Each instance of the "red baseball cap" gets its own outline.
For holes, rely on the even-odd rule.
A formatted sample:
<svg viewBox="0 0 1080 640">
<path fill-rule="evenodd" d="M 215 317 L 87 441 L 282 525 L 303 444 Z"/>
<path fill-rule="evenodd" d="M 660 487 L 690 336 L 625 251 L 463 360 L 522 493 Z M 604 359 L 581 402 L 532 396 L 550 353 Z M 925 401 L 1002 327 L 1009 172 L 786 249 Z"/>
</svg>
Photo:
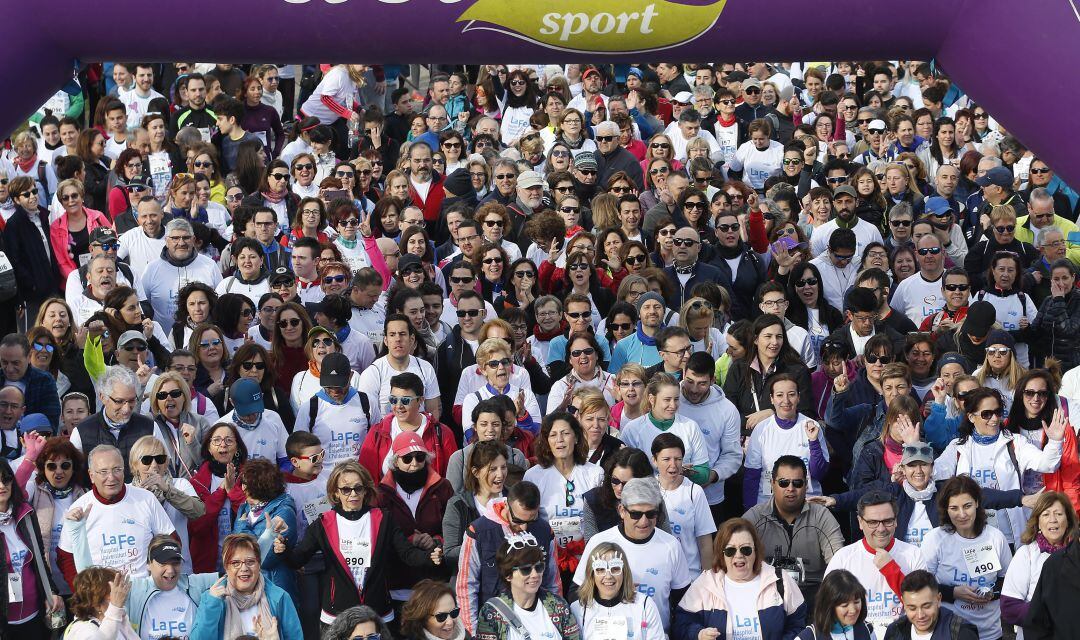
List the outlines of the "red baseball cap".
<svg viewBox="0 0 1080 640">
<path fill-rule="evenodd" d="M 394 438 L 392 445 L 392 451 L 395 456 L 400 457 L 413 452 L 421 452 L 430 455 L 420 435 L 415 432 L 408 431 L 404 431 Z"/>
</svg>

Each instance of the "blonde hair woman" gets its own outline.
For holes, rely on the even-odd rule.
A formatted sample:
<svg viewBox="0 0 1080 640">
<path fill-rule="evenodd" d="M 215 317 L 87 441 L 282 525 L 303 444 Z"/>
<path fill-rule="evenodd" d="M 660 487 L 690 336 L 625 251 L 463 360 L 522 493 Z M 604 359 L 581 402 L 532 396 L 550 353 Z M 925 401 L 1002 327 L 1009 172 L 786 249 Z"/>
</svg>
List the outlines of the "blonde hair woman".
<svg viewBox="0 0 1080 640">
<path fill-rule="evenodd" d="M 712 304 L 702 298 L 696 297 L 686 300 L 680 308 L 679 325 L 688 331 L 690 336 L 692 352 L 707 352 L 715 359 L 720 358 L 726 350 L 727 345 L 720 330 L 714 326 L 715 311 Z"/>
<path fill-rule="evenodd" d="M 593 225 L 594 229 L 598 231 L 611 228 L 616 228 L 620 226 L 620 222 L 618 216 L 618 199 L 614 194 L 608 193 L 602 193 L 593 198 L 591 205 Z"/>
<path fill-rule="evenodd" d="M 198 469 L 202 461 L 200 447 L 204 436 L 210 427 L 209 421 L 192 410 L 190 386 L 178 372 L 168 371 L 155 378 L 144 402 L 144 413 L 148 413 L 154 420 L 160 432 L 168 439 L 170 474 L 174 477 L 190 478 Z"/>
<path fill-rule="evenodd" d="M 181 552 L 183 556 L 182 569 L 183 573 L 192 573 L 192 568 L 188 530 L 188 521 L 204 516 L 206 509 L 205 504 L 197 495 L 195 489 L 187 479 L 171 477 L 169 467 L 170 457 L 167 453 L 164 444 L 156 436 L 148 435 L 140 438 L 133 444 L 129 454 L 128 463 L 133 476 L 132 485 L 143 488 L 153 493 L 168 515 L 180 538 Z"/>
<path fill-rule="evenodd" d="M 654 600 L 636 589 L 629 561 L 621 547 L 615 543 L 604 542 L 595 546 L 587 560 L 584 581 L 578 592 L 578 600 L 571 604 L 571 609 L 581 629 L 582 640 L 603 640 L 610 637 L 603 629 L 624 627 L 630 632 L 636 629 L 642 630 L 638 640 L 662 640 L 666 638 L 659 612 Z"/>
<path fill-rule="evenodd" d="M 642 416 L 646 410 L 645 405 L 645 389 L 647 382 L 647 373 L 644 367 L 637 363 L 627 363 L 618 371 L 615 381 L 615 389 L 617 402 L 611 409 L 612 420 L 616 428 L 620 430 L 630 421 Z"/>
</svg>

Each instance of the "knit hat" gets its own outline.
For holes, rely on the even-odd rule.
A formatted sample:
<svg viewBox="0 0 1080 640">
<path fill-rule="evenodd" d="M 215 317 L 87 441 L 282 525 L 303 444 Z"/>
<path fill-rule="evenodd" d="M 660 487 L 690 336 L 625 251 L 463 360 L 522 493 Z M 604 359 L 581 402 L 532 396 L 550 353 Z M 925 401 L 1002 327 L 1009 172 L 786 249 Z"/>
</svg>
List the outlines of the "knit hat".
<svg viewBox="0 0 1080 640">
<path fill-rule="evenodd" d="M 634 478 L 626 482 L 623 486 L 621 501 L 624 507 L 645 504 L 659 506 L 663 500 L 659 485 L 655 478 L 650 477 L 648 478 Z"/>
<path fill-rule="evenodd" d="M 956 352 L 947 352 L 949 353 L 942 354 L 938 360 L 937 367 L 937 371 L 939 375 L 943 367 L 950 364 L 959 364 L 965 373 L 970 374 L 973 369 L 967 358 L 961 354 Z"/>
<path fill-rule="evenodd" d="M 640 80 L 644 78 L 644 74 L 639 68 L 635 67 L 631 67 L 627 72 L 628 76 L 635 76 Z"/>
<path fill-rule="evenodd" d="M 451 196 L 463 197 L 471 194 L 474 190 L 468 170 L 464 168 L 459 168 L 446 176 L 443 183 L 444 188 Z"/>
<path fill-rule="evenodd" d="M 655 292 L 650 291 L 641 295 L 638 299 L 635 306 L 639 314 L 644 303 L 650 300 L 657 301 L 663 306 L 665 305 L 663 298 Z"/>
<path fill-rule="evenodd" d="M 962 326 L 963 331 L 968 334 L 977 338 L 985 336 L 996 320 L 996 310 L 990 302 L 982 300 L 975 302 L 969 306 L 968 311 Z"/>
<path fill-rule="evenodd" d="M 574 167 L 580 170 L 597 170 L 598 167 L 595 155 L 591 152 L 586 151 L 580 153 L 574 157 Z"/>
<path fill-rule="evenodd" d="M 998 329 L 991 332 L 986 341 L 986 346 L 989 347 L 993 345 L 1003 345 L 1013 349 L 1015 346 L 1015 340 L 1012 335 L 1006 331 Z"/>
</svg>

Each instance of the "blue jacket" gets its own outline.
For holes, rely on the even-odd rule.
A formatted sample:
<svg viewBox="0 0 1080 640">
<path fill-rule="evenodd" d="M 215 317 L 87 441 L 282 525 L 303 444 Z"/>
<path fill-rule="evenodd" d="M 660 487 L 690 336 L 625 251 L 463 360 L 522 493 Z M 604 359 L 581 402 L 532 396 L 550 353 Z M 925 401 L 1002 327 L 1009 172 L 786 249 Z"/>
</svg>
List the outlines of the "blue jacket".
<svg viewBox="0 0 1080 640">
<path fill-rule="evenodd" d="M 780 594 L 778 582 L 781 578 L 770 564 L 762 563 L 760 574 L 761 591 L 757 598 L 761 640 L 792 640 L 806 625 L 807 608 L 797 583 L 786 572 L 782 576 L 784 594 Z M 725 577 L 722 572 L 704 571 L 691 585 L 676 608 L 671 633 L 672 640 L 697 640 L 699 631 L 706 628 L 727 629 L 729 607 L 725 591 Z"/>
<path fill-rule="evenodd" d="M 867 623 L 863 622 L 855 624 L 849 637 L 853 640 L 873 640 L 875 637 L 871 628 Z M 798 634 L 797 640 L 828 640 L 832 637 L 830 632 L 824 632 L 819 635 L 813 625 L 808 625 L 803 631 Z"/>
<path fill-rule="evenodd" d="M 678 310 L 686 299 L 691 298 L 690 294 L 698 283 L 705 282 L 719 282 L 722 274 L 718 268 L 710 264 L 700 261 L 694 266 L 690 277 L 684 287 L 683 286 L 674 266 L 666 267 L 664 273 L 674 285 L 672 292 L 673 296 L 666 299 L 667 308 Z"/>
<path fill-rule="evenodd" d="M 288 526 L 288 530 L 283 536 L 290 547 L 295 544 L 297 527 L 295 503 L 290 495 L 284 494 L 268 502 L 253 525 L 247 517 L 252 507 L 246 502 L 239 507 L 233 529 L 233 533 L 248 533 L 259 539 L 266 529 L 266 513 L 271 517 L 280 516 Z M 261 570 L 268 583 L 273 583 L 285 590 L 295 599 L 297 598 L 296 572 L 285 564 L 281 555 L 273 553 L 272 545 L 265 549 L 260 539 L 262 549 Z"/>
<path fill-rule="evenodd" d="M 47 372 L 28 366 L 26 373 L 21 381 L 26 387 L 24 394 L 25 414 L 38 413 L 44 414 L 48 418 L 51 425 L 59 425 L 61 408 L 55 379 Z M 0 388 L 11 382 L 0 371 Z"/>
<path fill-rule="evenodd" d="M 271 613 L 277 620 L 279 637 L 283 640 L 303 640 L 303 633 L 297 612 L 292 600 L 286 592 L 272 582 L 264 579 L 264 592 Z M 212 595 L 207 590 L 200 600 L 197 614 L 188 640 L 219 640 L 224 637 L 224 625 L 226 609 L 223 599 Z"/>
<path fill-rule="evenodd" d="M 962 415 L 958 415 L 951 418 L 947 417 L 945 405 L 931 401 L 929 414 L 924 421 L 922 429 L 927 442 L 932 446 L 938 455 L 947 447 L 950 441 L 958 437 L 958 428 L 962 420 Z"/>
</svg>

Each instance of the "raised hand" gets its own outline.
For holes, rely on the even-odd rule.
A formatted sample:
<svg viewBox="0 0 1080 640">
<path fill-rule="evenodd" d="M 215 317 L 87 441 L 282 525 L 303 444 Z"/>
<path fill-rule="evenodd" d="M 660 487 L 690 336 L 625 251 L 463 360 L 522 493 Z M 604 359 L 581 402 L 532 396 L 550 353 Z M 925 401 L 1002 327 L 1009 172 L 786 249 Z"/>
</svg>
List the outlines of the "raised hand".
<svg viewBox="0 0 1080 640">
<path fill-rule="evenodd" d="M 1055 409 L 1050 425 L 1047 425 L 1045 421 L 1042 422 L 1045 433 L 1050 440 L 1061 441 L 1064 439 L 1066 427 L 1070 424 L 1061 409 Z"/>
<path fill-rule="evenodd" d="M 913 423 L 907 415 L 902 414 L 896 419 L 896 424 L 900 437 L 900 442 L 906 444 L 914 443 L 919 441 L 919 423 Z"/>
<path fill-rule="evenodd" d="M 265 513 L 266 528 L 276 534 L 282 535 L 290 530 L 287 524 L 280 515 L 271 517 L 270 513 Z"/>
<path fill-rule="evenodd" d="M 181 435 L 186 443 L 190 445 L 194 443 L 196 432 L 196 427 L 187 423 L 181 424 L 180 431 Z"/>
<path fill-rule="evenodd" d="M 116 573 L 110 583 L 110 588 L 109 603 L 114 606 L 119 608 L 123 608 L 126 602 L 131 586 L 131 581 L 125 569 Z"/>
<path fill-rule="evenodd" d="M 874 558 L 874 564 L 879 570 L 889 564 L 893 560 L 887 550 L 883 549 L 878 549 Z"/>
<path fill-rule="evenodd" d="M 25 434 L 22 439 L 26 458 L 30 460 L 36 460 L 46 442 L 46 438 L 37 433 L 32 431 Z"/>
<path fill-rule="evenodd" d="M 813 441 L 817 440 L 820 429 L 818 424 L 812 420 L 807 420 L 805 424 L 805 430 L 809 441 L 813 442 Z"/>
<path fill-rule="evenodd" d="M 234 463 L 228 462 L 226 468 L 226 472 L 222 482 L 222 486 L 226 492 L 231 491 L 236 479 L 236 474 L 237 472 Z"/>
<path fill-rule="evenodd" d="M 86 519 L 91 511 L 92 505 L 88 503 L 85 508 L 75 507 L 68 510 L 65 515 L 66 520 L 77 522 Z"/>
<path fill-rule="evenodd" d="M 149 318 L 144 318 L 142 322 L 142 330 L 144 337 L 148 340 L 153 337 L 154 329 L 154 321 Z"/>
<path fill-rule="evenodd" d="M 216 598 L 221 598 L 225 595 L 227 588 L 226 589 L 227 577 L 223 576 L 212 585 L 208 591 L 210 595 Z"/>
<path fill-rule="evenodd" d="M 553 238 L 550 244 L 548 254 L 548 261 L 553 264 L 555 263 L 560 252 L 559 247 L 559 238 Z"/>
<path fill-rule="evenodd" d="M 361 210 L 360 215 L 360 219 L 359 230 L 361 235 L 366 238 L 371 237 L 373 234 L 371 226 L 371 214 Z"/>
<path fill-rule="evenodd" d="M 840 374 L 834 378 L 834 393 L 843 393 L 848 389 L 849 385 L 849 380 L 846 372 Z"/>
</svg>

